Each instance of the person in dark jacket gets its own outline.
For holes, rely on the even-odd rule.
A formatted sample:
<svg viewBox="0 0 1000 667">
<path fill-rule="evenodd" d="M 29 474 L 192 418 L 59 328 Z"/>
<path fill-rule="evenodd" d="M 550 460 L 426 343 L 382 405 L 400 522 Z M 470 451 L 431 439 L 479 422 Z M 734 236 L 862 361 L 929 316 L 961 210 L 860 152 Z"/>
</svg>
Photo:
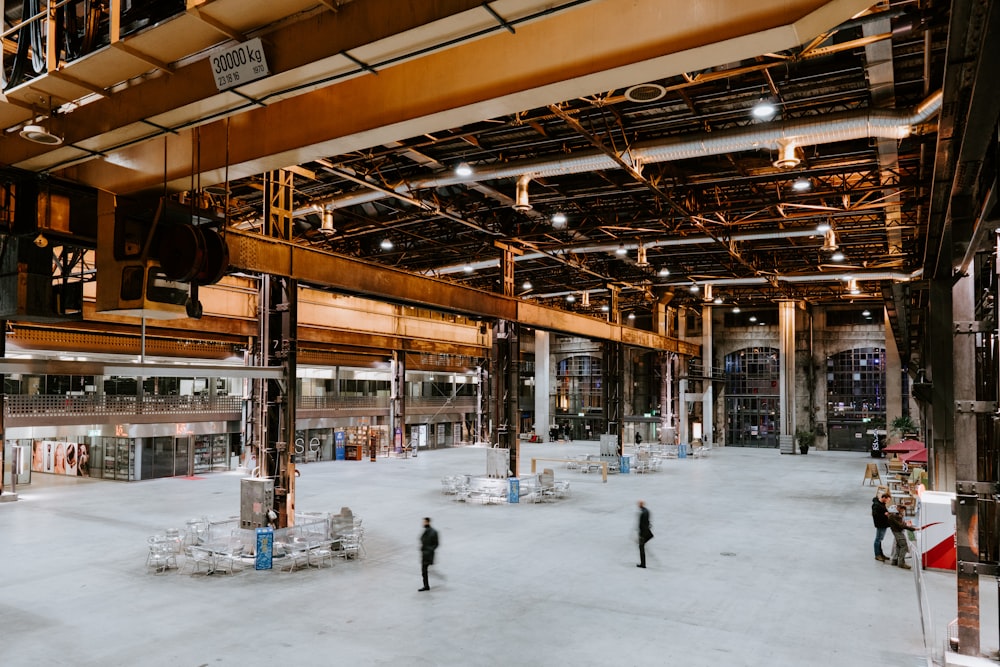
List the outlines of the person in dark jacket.
<svg viewBox="0 0 1000 667">
<path fill-rule="evenodd" d="M 643 501 L 639 499 L 638 506 L 640 510 L 638 528 L 638 538 L 640 561 L 637 567 L 646 569 L 645 544 L 654 537 L 651 529 L 650 518 L 650 514 Z"/>
<path fill-rule="evenodd" d="M 910 530 L 917 530 L 910 521 L 905 520 L 900 509 L 893 505 L 888 508 L 888 516 L 889 526 L 894 537 L 895 542 L 891 557 L 891 564 L 906 569 L 912 568 L 904 562 L 908 551 L 907 541 L 905 531 Z"/>
<path fill-rule="evenodd" d="M 882 544 L 884 537 L 889 526 L 887 501 L 891 498 L 888 493 L 884 493 L 880 496 L 877 496 L 872 499 L 872 516 L 874 525 L 876 529 L 876 534 L 874 544 L 874 549 L 875 559 L 879 561 L 884 562 L 888 560 L 883 551 Z"/>
<path fill-rule="evenodd" d="M 430 590 L 428 578 L 428 567 L 434 563 L 434 554 L 439 544 L 439 540 L 437 531 L 431 527 L 431 519 L 428 517 L 424 517 L 424 530 L 420 538 L 421 544 L 421 556 L 423 587 L 417 591 L 426 591 Z"/>
</svg>

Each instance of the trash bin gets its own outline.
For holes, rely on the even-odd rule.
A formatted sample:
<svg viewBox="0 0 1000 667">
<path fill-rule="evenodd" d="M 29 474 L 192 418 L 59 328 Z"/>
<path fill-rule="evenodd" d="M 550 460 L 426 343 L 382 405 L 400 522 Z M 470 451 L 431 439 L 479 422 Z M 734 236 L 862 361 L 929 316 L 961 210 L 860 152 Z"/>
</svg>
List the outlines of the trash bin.
<svg viewBox="0 0 1000 667">
<path fill-rule="evenodd" d="M 629 474 L 630 470 L 630 456 L 622 456 L 620 459 L 620 465 L 619 472 L 622 474 Z"/>
<path fill-rule="evenodd" d="M 508 492 L 508 499 L 509 503 L 519 503 L 519 478 L 512 478 L 508 478 L 509 485 Z"/>
<path fill-rule="evenodd" d="M 678 445 L 678 458 L 687 458 L 687 444 L 682 443 Z"/>
<path fill-rule="evenodd" d="M 871 444 L 871 451 L 870 453 L 872 458 L 883 458 L 884 454 L 883 449 L 884 443 L 878 436 L 873 436 Z"/>
</svg>

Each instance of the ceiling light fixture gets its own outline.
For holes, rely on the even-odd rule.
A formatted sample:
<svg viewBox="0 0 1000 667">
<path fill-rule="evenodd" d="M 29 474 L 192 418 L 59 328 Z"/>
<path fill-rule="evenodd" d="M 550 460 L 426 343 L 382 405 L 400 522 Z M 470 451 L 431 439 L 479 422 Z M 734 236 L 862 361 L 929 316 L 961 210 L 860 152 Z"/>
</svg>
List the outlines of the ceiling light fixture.
<svg viewBox="0 0 1000 667">
<path fill-rule="evenodd" d="M 731 312 L 735 314 L 737 314 L 741 312 L 741 310 L 738 306 L 734 306 Z"/>
<path fill-rule="evenodd" d="M 628 315 L 628 319 L 630 320 L 634 320 L 636 317 L 635 313 L 634 312 L 630 312 Z"/>
<path fill-rule="evenodd" d="M 844 261 L 845 255 L 839 251 L 835 251 L 831 257 L 831 261 L 839 262 Z"/>
<path fill-rule="evenodd" d="M 751 315 L 749 319 L 750 322 L 757 322 L 758 318 L 754 315 Z"/>
<path fill-rule="evenodd" d="M 793 181 L 791 188 L 797 192 L 804 192 L 809 191 L 812 187 L 812 182 L 808 179 L 804 177 L 801 177 Z"/>
<path fill-rule="evenodd" d="M 471 264 L 467 264 L 465 265 L 464 265 L 463 269 L 465 273 L 469 274 L 473 273 L 475 269 L 474 268 Z"/>
<path fill-rule="evenodd" d="M 522 285 L 522 289 L 526 290 L 530 290 L 534 287 L 530 281 L 526 280 Z"/>
<path fill-rule="evenodd" d="M 751 114 L 757 119 L 767 121 L 772 119 L 777 114 L 777 108 L 773 103 L 766 99 L 762 99 L 752 107 Z"/>
<path fill-rule="evenodd" d="M 693 283 L 689 288 L 689 291 L 693 293 L 697 293 L 700 289 L 697 283 Z"/>
<path fill-rule="evenodd" d="M 862 315 L 867 318 L 871 317 L 871 313 L 870 310 L 866 309 L 862 312 Z"/>
<path fill-rule="evenodd" d="M 666 267 L 661 267 L 659 271 L 659 276 L 662 277 L 667 277 L 671 274 L 670 273 L 669 269 Z"/>
<path fill-rule="evenodd" d="M 380 247 L 384 250 L 388 251 L 393 249 L 394 245 L 390 239 L 386 238 L 380 242 Z"/>
<path fill-rule="evenodd" d="M 608 305 L 606 304 L 605 304 L 601 306 L 601 311 L 604 312 L 609 312 L 610 309 Z"/>
<path fill-rule="evenodd" d="M 51 146 L 59 145 L 63 143 L 63 138 L 48 131 L 44 126 L 33 124 L 23 127 L 19 133 L 21 137 L 34 143 Z"/>
<path fill-rule="evenodd" d="M 620 244 L 616 251 L 616 255 L 623 256 L 627 254 L 627 250 L 624 245 L 624 243 Z"/>
<path fill-rule="evenodd" d="M 722 300 L 721 296 L 716 296 L 713 302 L 716 305 L 721 305 L 723 302 L 723 298 Z"/>
<path fill-rule="evenodd" d="M 824 234 L 831 229 L 830 223 L 826 221 L 819 223 L 816 228 L 817 232 Z"/>
<path fill-rule="evenodd" d="M 466 161 L 461 161 L 456 165 L 454 172 L 456 176 L 463 178 L 468 178 L 473 174 L 473 170 L 471 166 Z"/>
<path fill-rule="evenodd" d="M 566 296 L 566 301 L 572 303 L 576 301 L 576 299 L 575 295 L 571 294 L 570 294 Z"/>
<path fill-rule="evenodd" d="M 551 219 L 551 223 L 553 228 L 559 230 L 566 228 L 568 222 L 567 217 L 563 212 L 557 212 L 552 215 Z"/>
</svg>

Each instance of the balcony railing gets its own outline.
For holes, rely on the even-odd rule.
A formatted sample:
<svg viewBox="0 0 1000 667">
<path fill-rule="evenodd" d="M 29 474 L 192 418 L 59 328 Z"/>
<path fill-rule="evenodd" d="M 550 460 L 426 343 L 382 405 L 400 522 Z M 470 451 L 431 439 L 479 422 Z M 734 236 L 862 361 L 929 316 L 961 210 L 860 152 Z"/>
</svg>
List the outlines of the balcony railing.
<svg viewBox="0 0 1000 667">
<path fill-rule="evenodd" d="M 7 395 L 5 399 L 5 414 L 10 417 L 20 417 L 54 415 L 126 415 L 149 414 L 205 413 L 241 412 L 242 398 L 234 396 L 197 397 L 193 396 L 146 396 L 140 403 L 135 396 L 93 395 L 73 396 L 39 395 Z"/>
<path fill-rule="evenodd" d="M 145 396 L 141 402 L 134 396 L 85 395 L 81 396 L 37 395 L 7 395 L 5 399 L 5 414 L 9 417 L 33 417 L 79 415 L 144 415 L 198 413 L 237 413 L 241 411 L 243 399 L 237 396 L 198 397 L 194 396 Z M 388 396 L 328 397 L 298 397 L 298 410 L 343 410 L 358 409 L 387 410 L 390 400 Z M 449 409 L 462 412 L 475 411 L 476 401 L 475 397 L 463 396 L 454 398 L 440 397 L 408 397 L 406 401 L 407 411 L 422 412 Z"/>
</svg>

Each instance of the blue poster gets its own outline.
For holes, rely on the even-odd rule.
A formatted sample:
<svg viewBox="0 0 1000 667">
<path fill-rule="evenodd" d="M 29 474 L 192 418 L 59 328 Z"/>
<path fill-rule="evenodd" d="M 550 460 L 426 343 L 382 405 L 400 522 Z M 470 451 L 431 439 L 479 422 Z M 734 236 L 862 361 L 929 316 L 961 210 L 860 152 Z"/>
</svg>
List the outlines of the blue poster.
<svg viewBox="0 0 1000 667">
<path fill-rule="evenodd" d="M 346 433 L 343 431 L 335 431 L 335 460 L 345 460 L 346 456 Z"/>
<path fill-rule="evenodd" d="M 255 570 L 264 570 L 272 568 L 273 545 L 273 529 L 270 527 L 256 528 Z"/>
<path fill-rule="evenodd" d="M 519 503 L 519 478 L 508 478 L 509 486 L 508 493 L 508 497 L 509 503 Z"/>
<path fill-rule="evenodd" d="M 630 456 L 622 456 L 620 460 L 620 474 L 630 474 Z"/>
</svg>

